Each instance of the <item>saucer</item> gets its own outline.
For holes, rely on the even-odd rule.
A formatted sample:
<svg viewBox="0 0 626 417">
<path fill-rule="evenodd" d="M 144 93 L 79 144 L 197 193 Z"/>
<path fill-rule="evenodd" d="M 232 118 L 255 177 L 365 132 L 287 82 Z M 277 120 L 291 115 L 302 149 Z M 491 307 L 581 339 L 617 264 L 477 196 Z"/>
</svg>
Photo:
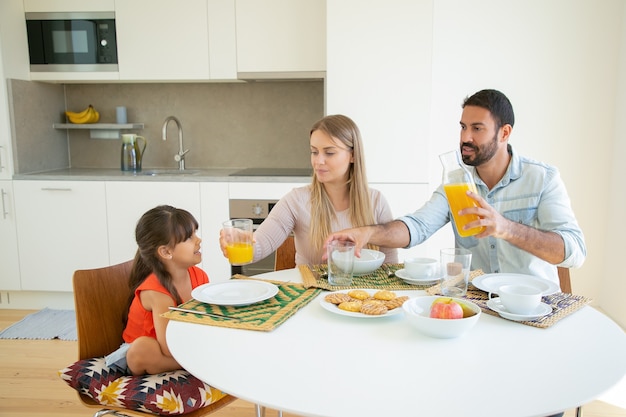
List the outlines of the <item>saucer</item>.
<svg viewBox="0 0 626 417">
<path fill-rule="evenodd" d="M 406 269 L 400 269 L 395 272 L 396 276 L 401 279 L 407 283 L 414 285 L 426 285 L 433 284 L 437 283 L 440 279 L 440 277 L 413 278 L 407 273 Z"/>
<path fill-rule="evenodd" d="M 532 313 L 528 314 L 516 314 L 508 312 L 499 300 L 496 298 L 488 301 L 487 305 L 491 310 L 495 311 L 502 317 L 510 320 L 517 321 L 532 321 L 542 317 L 552 312 L 552 309 L 549 305 L 542 302 Z"/>
</svg>

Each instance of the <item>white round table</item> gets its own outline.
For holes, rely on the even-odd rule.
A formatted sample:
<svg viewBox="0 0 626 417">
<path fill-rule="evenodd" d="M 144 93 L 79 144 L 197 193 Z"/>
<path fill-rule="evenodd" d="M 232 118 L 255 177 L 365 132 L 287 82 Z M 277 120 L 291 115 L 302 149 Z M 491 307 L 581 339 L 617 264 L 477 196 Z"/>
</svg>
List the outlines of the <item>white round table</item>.
<svg viewBox="0 0 626 417">
<path fill-rule="evenodd" d="M 188 323 L 171 320 L 167 330 L 168 345 L 173 355 L 184 368 L 210 385 L 250 402 L 304 416 L 339 416 L 354 417 L 406 416 L 519 417 L 546 416 L 587 403 L 612 387 L 626 374 L 626 334 L 618 325 L 592 307 L 585 307 L 547 329 L 536 328 L 485 314 L 468 334 L 456 339 L 436 339 L 421 335 L 405 321 L 403 314 L 382 318 L 354 318 L 335 314 L 322 308 L 319 301 L 323 293 L 272 332 L 243 330 Z M 301 282 L 299 270 L 291 269 L 256 276 L 262 279 Z M 406 292 L 417 297 L 422 291 Z"/>
</svg>

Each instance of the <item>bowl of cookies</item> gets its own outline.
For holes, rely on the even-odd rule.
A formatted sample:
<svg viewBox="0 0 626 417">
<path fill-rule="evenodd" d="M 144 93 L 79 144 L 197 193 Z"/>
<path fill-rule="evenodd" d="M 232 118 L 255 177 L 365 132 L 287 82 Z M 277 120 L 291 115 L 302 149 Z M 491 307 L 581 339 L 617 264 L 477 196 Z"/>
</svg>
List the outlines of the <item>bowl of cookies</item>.
<svg viewBox="0 0 626 417">
<path fill-rule="evenodd" d="M 385 259 L 385 254 L 379 251 L 370 249 L 362 249 L 359 257 L 354 257 L 354 262 L 353 275 L 363 275 L 368 274 L 373 272 L 380 267 L 383 263 Z"/>
<path fill-rule="evenodd" d="M 385 317 L 402 313 L 402 308 L 403 303 L 409 300 L 409 296 L 397 294 L 393 291 L 372 289 L 352 289 L 332 292 L 321 298 L 320 303 L 323 308 L 333 313 L 346 316 L 361 318 L 368 318 Z"/>
<path fill-rule="evenodd" d="M 402 308 L 409 323 L 422 334 L 436 338 L 455 338 L 463 335 L 470 331 L 479 320 L 481 313 L 481 308 L 473 302 L 463 299 L 451 297 L 439 296 L 421 296 L 407 300 L 403 305 Z"/>
</svg>

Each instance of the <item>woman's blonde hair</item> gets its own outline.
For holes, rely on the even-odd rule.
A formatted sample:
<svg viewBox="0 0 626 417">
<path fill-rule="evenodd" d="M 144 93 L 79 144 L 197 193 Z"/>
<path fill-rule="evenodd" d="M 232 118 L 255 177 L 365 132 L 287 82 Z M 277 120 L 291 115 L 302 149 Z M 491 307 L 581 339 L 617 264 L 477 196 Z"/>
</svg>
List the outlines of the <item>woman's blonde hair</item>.
<svg viewBox="0 0 626 417">
<path fill-rule="evenodd" d="M 350 150 L 353 155 L 353 161 L 350 165 L 347 183 L 349 195 L 349 218 L 353 227 L 369 225 L 374 224 L 374 218 L 365 167 L 361 134 L 356 124 L 349 117 L 342 115 L 329 115 L 316 122 L 310 130 L 310 134 L 319 130 L 329 135 L 334 141 L 338 141 Z M 332 231 L 331 227 L 332 221 L 335 217 L 335 213 L 329 198 L 322 183 L 313 175 L 311 187 L 311 215 L 310 240 L 314 250 L 321 251 L 325 240 Z"/>
</svg>

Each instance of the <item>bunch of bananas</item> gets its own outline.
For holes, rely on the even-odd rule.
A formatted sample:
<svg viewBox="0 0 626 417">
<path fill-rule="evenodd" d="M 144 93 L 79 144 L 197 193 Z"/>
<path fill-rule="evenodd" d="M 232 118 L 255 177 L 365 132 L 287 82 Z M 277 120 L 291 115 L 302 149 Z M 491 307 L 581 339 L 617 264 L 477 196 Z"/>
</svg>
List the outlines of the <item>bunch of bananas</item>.
<svg viewBox="0 0 626 417">
<path fill-rule="evenodd" d="M 97 112 L 91 104 L 86 109 L 80 112 L 76 112 L 66 111 L 65 114 L 70 122 L 75 124 L 79 124 L 98 123 L 100 116 L 99 112 Z"/>
</svg>

